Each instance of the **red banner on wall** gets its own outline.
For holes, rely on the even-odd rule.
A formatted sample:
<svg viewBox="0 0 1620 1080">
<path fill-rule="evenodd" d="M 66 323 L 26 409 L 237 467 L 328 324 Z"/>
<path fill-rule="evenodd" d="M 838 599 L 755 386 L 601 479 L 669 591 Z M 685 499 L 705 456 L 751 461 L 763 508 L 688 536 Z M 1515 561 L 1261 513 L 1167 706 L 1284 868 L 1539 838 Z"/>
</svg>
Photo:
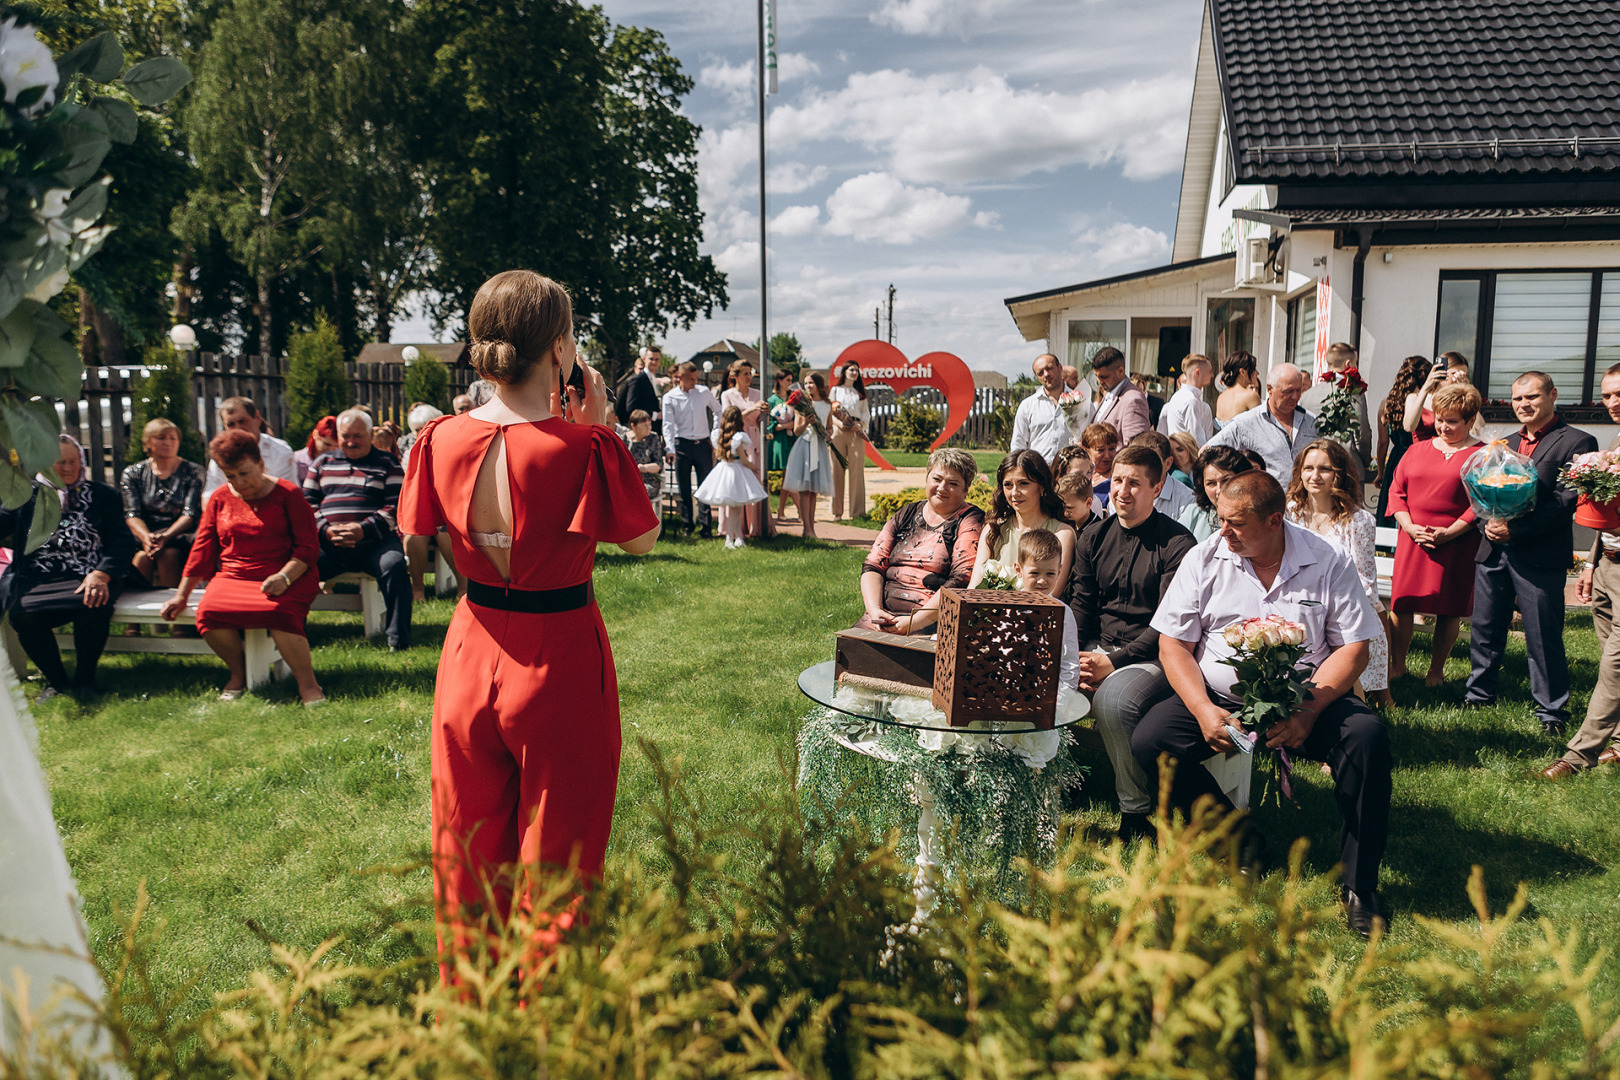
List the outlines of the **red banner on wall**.
<svg viewBox="0 0 1620 1080">
<path fill-rule="evenodd" d="M 895 345 L 870 338 L 851 345 L 841 353 L 829 371 L 830 383 L 831 372 L 853 361 L 860 366 L 863 382 L 869 385 L 879 383 L 889 386 L 897 396 L 914 387 L 931 386 L 940 390 L 946 398 L 947 417 L 941 432 L 929 449 L 937 449 L 952 437 L 966 421 L 975 399 L 975 389 L 972 373 L 960 358 L 947 352 L 930 352 L 910 361 Z M 895 468 L 868 441 L 866 455 L 882 469 Z"/>
</svg>

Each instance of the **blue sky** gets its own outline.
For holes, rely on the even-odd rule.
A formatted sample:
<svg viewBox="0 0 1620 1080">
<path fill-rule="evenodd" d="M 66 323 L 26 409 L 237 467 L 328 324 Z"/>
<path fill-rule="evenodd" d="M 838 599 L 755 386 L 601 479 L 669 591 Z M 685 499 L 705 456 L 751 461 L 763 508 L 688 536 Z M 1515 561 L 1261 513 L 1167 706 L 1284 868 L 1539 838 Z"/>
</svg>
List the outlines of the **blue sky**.
<svg viewBox="0 0 1620 1080">
<path fill-rule="evenodd" d="M 829 362 L 846 344 L 871 335 L 872 313 L 891 281 L 897 288 L 896 343 L 908 356 L 943 348 L 978 368 L 1024 371 L 1039 348 L 1021 340 L 1001 302 L 1007 296 L 1168 262 L 1202 7 L 1198 0 L 783 0 L 777 17 L 781 92 L 770 99 L 768 146 L 772 332 L 793 330 L 815 362 Z M 613 21 L 658 29 L 697 84 L 685 107 L 702 129 L 699 172 L 707 251 L 730 277 L 731 307 L 665 339 L 668 351 L 684 357 L 722 336 L 753 340 L 759 325 L 757 175 L 754 81 L 756 8 L 752 0 L 658 3 L 647 0 L 607 0 L 602 6 Z M 413 318 L 395 340 L 421 339 L 426 327 Z"/>
</svg>

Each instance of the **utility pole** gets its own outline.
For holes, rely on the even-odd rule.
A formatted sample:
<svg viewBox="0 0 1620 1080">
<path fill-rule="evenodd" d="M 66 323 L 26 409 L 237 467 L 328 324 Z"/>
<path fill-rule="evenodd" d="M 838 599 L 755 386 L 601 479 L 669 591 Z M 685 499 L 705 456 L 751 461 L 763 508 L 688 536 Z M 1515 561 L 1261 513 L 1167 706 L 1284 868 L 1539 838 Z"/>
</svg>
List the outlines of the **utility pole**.
<svg viewBox="0 0 1620 1080">
<path fill-rule="evenodd" d="M 766 95 L 775 89 L 775 50 L 774 33 L 768 29 L 766 0 L 758 0 L 758 128 L 760 284 L 760 356 L 759 386 L 762 398 L 771 392 L 768 317 L 767 212 L 766 189 Z M 774 10 L 769 14 L 774 23 Z"/>
<path fill-rule="evenodd" d="M 894 304 L 896 292 L 895 286 L 891 283 L 887 289 L 887 327 L 888 331 L 887 338 L 888 343 L 892 344 L 894 340 Z"/>
<path fill-rule="evenodd" d="M 880 327 L 881 325 L 881 307 L 874 307 L 874 325 L 873 340 L 880 339 L 881 335 Z"/>
</svg>

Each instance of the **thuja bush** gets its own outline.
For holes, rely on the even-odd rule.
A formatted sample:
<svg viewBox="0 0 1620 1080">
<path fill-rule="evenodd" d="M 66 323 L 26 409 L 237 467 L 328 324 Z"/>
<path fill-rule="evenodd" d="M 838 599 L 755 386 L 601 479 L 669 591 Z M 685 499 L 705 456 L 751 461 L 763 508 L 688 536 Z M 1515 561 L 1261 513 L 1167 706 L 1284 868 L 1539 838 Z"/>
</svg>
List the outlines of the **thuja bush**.
<svg viewBox="0 0 1620 1080">
<path fill-rule="evenodd" d="M 940 410 L 922 404 L 912 398 L 901 398 L 898 412 L 888 427 L 887 435 L 888 445 L 899 451 L 927 452 L 943 429 L 944 419 Z"/>
<path fill-rule="evenodd" d="M 876 524 L 884 523 L 904 506 L 924 498 L 926 493 L 919 487 L 908 487 L 895 492 L 882 492 L 869 497 L 869 517 Z M 975 480 L 967 494 L 967 501 L 988 512 L 995 491 L 985 480 Z"/>
<path fill-rule="evenodd" d="M 1337 955 L 1323 924 L 1339 918 L 1332 881 L 1303 872 L 1303 846 L 1295 847 L 1287 871 L 1256 881 L 1230 871 L 1234 823 L 1206 815 L 1182 830 L 1160 825 L 1158 848 L 1098 847 L 1071 833 L 1050 868 L 1026 867 L 1029 902 L 1016 910 L 987 900 L 976 881 L 953 881 L 933 918 L 914 926 L 909 868 L 886 842 L 799 818 L 792 796 L 760 808 L 746 827 L 761 855 L 727 862 L 678 776 L 650 747 L 663 797 L 655 812 L 667 866 L 617 865 L 585 897 L 566 874 L 528 881 L 532 901 L 456 961 L 451 984 L 439 984 L 431 927 L 402 925 L 406 939 L 422 945 L 394 967 L 369 969 L 334 962 L 332 941 L 307 954 L 270 944 L 267 968 L 200 1017 L 176 1018 L 175 1001 L 153 991 L 146 964 L 163 942 L 134 911 L 101 1011 L 119 1067 L 141 1078 L 556 1077 L 1166 1077 L 1237 1078 L 1619 1077 L 1617 1005 L 1590 990 L 1603 956 L 1578 933 L 1524 920 L 1525 896 L 1493 916 L 1478 871 L 1469 884 L 1478 919 L 1464 928 L 1417 919 L 1432 939 L 1430 950 L 1391 951 L 1378 939 L 1351 955 Z M 96 1069 L 68 1021 L 15 1016 L 0 1078 L 93 1074 Z M 1575 1036 L 1552 1040 L 1540 1035 L 1550 1023 Z"/>
</svg>

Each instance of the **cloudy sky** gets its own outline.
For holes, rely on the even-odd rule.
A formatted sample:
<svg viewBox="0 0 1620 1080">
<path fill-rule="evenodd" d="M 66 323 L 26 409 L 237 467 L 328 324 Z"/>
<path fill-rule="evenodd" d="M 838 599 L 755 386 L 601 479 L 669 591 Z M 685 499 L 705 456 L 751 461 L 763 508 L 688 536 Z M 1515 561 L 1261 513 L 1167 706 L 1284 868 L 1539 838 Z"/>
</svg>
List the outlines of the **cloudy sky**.
<svg viewBox="0 0 1620 1080">
<path fill-rule="evenodd" d="M 812 359 L 828 363 L 846 344 L 871 335 L 873 313 L 891 282 L 896 286 L 896 344 L 910 356 L 938 349 L 955 352 L 973 367 L 1024 371 L 1037 350 L 1020 339 L 1001 301 L 1006 297 L 1168 262 L 1202 6 L 1191 0 L 781 0 L 778 22 L 780 93 L 771 98 L 767 132 L 771 331 L 795 331 Z M 704 249 L 730 277 L 730 309 L 666 337 L 667 350 L 684 357 L 723 336 L 753 341 L 759 326 L 757 167 L 754 85 L 756 7 L 752 0 L 603 0 L 610 19 L 660 30 L 697 84 L 685 107 L 702 130 L 699 181 L 705 220 Z"/>
</svg>

